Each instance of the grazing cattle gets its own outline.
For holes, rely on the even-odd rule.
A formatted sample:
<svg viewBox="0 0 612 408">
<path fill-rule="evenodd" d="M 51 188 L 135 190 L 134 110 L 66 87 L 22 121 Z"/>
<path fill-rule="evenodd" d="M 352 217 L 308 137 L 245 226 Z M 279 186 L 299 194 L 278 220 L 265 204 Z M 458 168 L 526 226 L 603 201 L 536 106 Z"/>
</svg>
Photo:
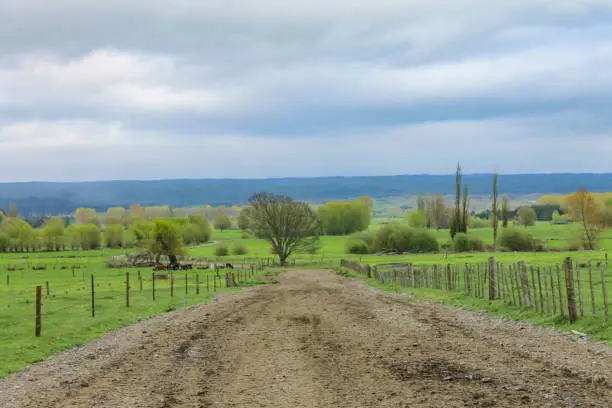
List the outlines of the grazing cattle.
<svg viewBox="0 0 612 408">
<path fill-rule="evenodd" d="M 155 264 L 154 271 L 162 271 L 167 269 L 165 265 L 161 264 L 157 264 L 156 266 Z"/>
<path fill-rule="evenodd" d="M 233 264 L 229 263 L 227 263 L 226 262 L 225 267 L 229 269 L 234 269 L 234 268 Z"/>
</svg>

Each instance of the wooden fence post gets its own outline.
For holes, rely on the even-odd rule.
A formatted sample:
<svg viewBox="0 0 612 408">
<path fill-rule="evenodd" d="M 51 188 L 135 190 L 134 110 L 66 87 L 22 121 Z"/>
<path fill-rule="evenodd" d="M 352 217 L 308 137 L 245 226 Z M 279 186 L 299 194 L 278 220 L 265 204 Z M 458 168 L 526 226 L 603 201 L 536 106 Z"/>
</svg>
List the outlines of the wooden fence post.
<svg viewBox="0 0 612 408">
<path fill-rule="evenodd" d="M 48 297 L 50 296 L 50 292 L 49 281 L 47 281 L 45 282 L 46 286 L 46 296 Z"/>
<path fill-rule="evenodd" d="M 40 337 L 42 328 L 42 286 L 36 286 L 36 301 L 35 332 L 35 337 Z"/>
<path fill-rule="evenodd" d="M 559 300 L 559 308 L 561 316 L 564 317 L 565 315 L 564 309 L 563 296 L 561 282 L 560 268 L 559 264 L 556 264 L 556 269 L 557 281 Z"/>
<path fill-rule="evenodd" d="M 552 298 L 552 310 L 553 316 L 556 315 L 556 300 L 555 289 L 553 273 L 553 268 L 549 267 L 550 283 Z"/>
<path fill-rule="evenodd" d="M 189 273 L 185 272 L 185 294 L 188 295 L 188 274 Z"/>
<path fill-rule="evenodd" d="M 541 268 L 538 266 L 537 270 L 538 284 L 540 300 L 540 313 L 544 314 L 544 301 L 542 289 L 541 274 Z"/>
<path fill-rule="evenodd" d="M 533 292 L 532 293 L 533 295 L 531 299 L 535 311 L 538 312 L 538 299 L 536 287 L 536 282 L 535 277 L 534 266 L 530 265 L 531 280 Z"/>
<path fill-rule="evenodd" d="M 130 275 L 129 271 L 126 271 L 126 307 L 129 308 L 130 306 Z"/>
<path fill-rule="evenodd" d="M 174 295 L 174 272 L 171 272 L 170 275 L 170 296 L 173 297 Z"/>
<path fill-rule="evenodd" d="M 95 287 L 94 276 L 92 273 L 91 278 L 91 311 L 92 317 L 95 317 Z"/>
<path fill-rule="evenodd" d="M 566 288 L 568 304 L 568 315 L 570 323 L 574 323 L 577 319 L 576 301 L 575 296 L 574 288 L 573 267 L 573 263 L 571 258 L 567 257 L 565 260 L 565 268 Z"/>
<path fill-rule="evenodd" d="M 200 292 L 200 287 L 199 274 L 196 274 L 196 294 L 197 296 Z"/>
<path fill-rule="evenodd" d="M 589 259 L 588 266 L 589 282 L 591 299 L 592 307 L 592 313 L 595 317 L 596 313 L 596 307 L 595 296 L 593 280 L 592 267 L 592 261 L 590 260 Z"/>
<path fill-rule="evenodd" d="M 526 308 L 531 308 L 532 306 L 530 293 L 529 284 L 527 273 L 527 268 L 526 264 L 522 261 L 521 260 L 519 265 L 520 271 L 523 290 L 524 299 L 524 303 Z"/>
<path fill-rule="evenodd" d="M 606 286 L 605 275 L 605 270 L 607 263 L 602 263 L 601 266 L 601 272 L 602 290 L 604 306 L 605 320 L 608 321 L 609 319 L 608 305 L 607 298 Z M 606 259 L 607 257 L 607 252 L 606 254 Z"/>
<path fill-rule="evenodd" d="M 496 268 L 496 262 L 494 257 L 490 257 L 488 266 L 489 270 L 489 300 L 495 300 L 498 296 L 496 292 L 497 289 L 496 284 L 496 278 L 495 274 Z"/>
<path fill-rule="evenodd" d="M 550 299 L 548 288 L 548 277 L 546 273 L 546 268 L 544 271 L 544 285 L 545 289 L 546 305 L 546 312 L 547 316 L 551 316 Z"/>
<path fill-rule="evenodd" d="M 155 287 L 155 272 L 153 272 L 152 275 L 152 299 L 154 302 L 156 298 Z"/>
<path fill-rule="evenodd" d="M 581 273 L 580 263 L 578 261 L 576 264 L 576 274 L 577 286 L 579 302 L 580 310 L 580 315 L 584 317 L 584 309 L 582 292 L 581 275 L 580 277 Z"/>
</svg>

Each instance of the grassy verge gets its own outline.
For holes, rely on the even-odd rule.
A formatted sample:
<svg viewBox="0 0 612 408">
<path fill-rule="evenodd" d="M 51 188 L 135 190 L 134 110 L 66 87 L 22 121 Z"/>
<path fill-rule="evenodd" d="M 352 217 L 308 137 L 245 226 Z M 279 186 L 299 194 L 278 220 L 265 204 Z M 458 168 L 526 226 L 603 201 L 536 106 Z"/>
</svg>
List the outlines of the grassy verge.
<svg viewBox="0 0 612 408">
<path fill-rule="evenodd" d="M 491 301 L 484 299 L 470 297 L 464 294 L 455 292 L 447 292 L 438 290 L 421 288 L 407 288 L 396 285 L 379 283 L 375 278 L 366 278 L 346 268 L 339 267 L 334 269 L 339 276 L 363 279 L 370 285 L 380 290 L 389 292 L 402 293 L 406 294 L 408 298 L 426 301 L 442 303 L 461 309 L 473 311 L 487 311 L 490 315 L 502 316 L 515 321 L 526 321 L 535 325 L 539 325 L 562 331 L 575 330 L 587 334 L 590 339 L 605 342 L 612 346 L 612 325 L 604 321 L 601 316 L 596 318 L 586 315 L 582 317 L 574 324 L 570 324 L 559 315 L 547 317 L 529 310 L 524 310 L 512 305 L 507 304 L 501 301 Z"/>
<path fill-rule="evenodd" d="M 216 280 L 216 291 L 211 271 L 176 271 L 175 276 L 174 294 L 170 295 L 170 280 L 156 280 L 155 301 L 152 295 L 152 272 L 150 268 L 141 269 L 142 292 L 137 269 L 130 269 L 130 308 L 126 307 L 126 270 L 105 268 L 103 259 L 93 258 L 77 258 L 82 269 L 56 269 L 42 271 L 24 270 L 9 272 L 5 270 L 0 271 L 0 366 L 0 377 L 6 376 L 28 365 L 45 359 L 64 350 L 77 346 L 98 338 L 110 331 L 132 324 L 137 321 L 191 305 L 210 301 L 216 293 L 231 291 L 237 288 L 226 288 L 224 279 Z M 42 326 L 42 337 L 35 337 L 35 288 L 38 284 L 43 287 Z M 242 279 L 240 286 L 270 283 L 270 279 L 260 276 L 270 274 L 260 272 Z M 95 318 L 91 313 L 91 274 L 95 279 Z M 200 280 L 200 293 L 196 295 L 196 273 Z M 49 282 L 49 296 L 46 295 L 46 282 Z M 6 275 L 10 275 L 7 285 Z"/>
</svg>

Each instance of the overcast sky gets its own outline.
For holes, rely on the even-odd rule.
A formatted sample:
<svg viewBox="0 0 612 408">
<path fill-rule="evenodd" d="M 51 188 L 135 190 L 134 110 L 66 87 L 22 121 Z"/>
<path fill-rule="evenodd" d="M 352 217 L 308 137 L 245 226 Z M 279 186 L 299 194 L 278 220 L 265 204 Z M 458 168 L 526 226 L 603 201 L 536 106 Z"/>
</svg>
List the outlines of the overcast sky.
<svg viewBox="0 0 612 408">
<path fill-rule="evenodd" d="M 0 181 L 259 177 L 452 173 L 459 159 L 467 172 L 612 172 L 612 0 L 307 0 L 127 0 L 0 0 Z"/>
</svg>

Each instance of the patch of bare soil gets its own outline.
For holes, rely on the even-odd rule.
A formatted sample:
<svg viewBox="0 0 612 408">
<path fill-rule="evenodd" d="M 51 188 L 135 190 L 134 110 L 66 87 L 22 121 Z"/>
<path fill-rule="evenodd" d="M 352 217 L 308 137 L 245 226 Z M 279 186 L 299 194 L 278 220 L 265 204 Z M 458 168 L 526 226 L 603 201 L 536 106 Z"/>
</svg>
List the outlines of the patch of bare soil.
<svg viewBox="0 0 612 408">
<path fill-rule="evenodd" d="M 0 406 L 5 408 L 28 407 L 250 407 L 612 407 L 612 350 L 605 345 L 570 340 L 571 335 L 424 302 L 410 302 L 404 297 L 378 292 L 358 280 L 342 279 L 323 271 L 300 270 L 278 277 L 280 284 L 261 286 L 219 296 L 215 302 L 178 311 L 128 327 L 78 349 L 69 351 L 0 381 Z"/>
</svg>

